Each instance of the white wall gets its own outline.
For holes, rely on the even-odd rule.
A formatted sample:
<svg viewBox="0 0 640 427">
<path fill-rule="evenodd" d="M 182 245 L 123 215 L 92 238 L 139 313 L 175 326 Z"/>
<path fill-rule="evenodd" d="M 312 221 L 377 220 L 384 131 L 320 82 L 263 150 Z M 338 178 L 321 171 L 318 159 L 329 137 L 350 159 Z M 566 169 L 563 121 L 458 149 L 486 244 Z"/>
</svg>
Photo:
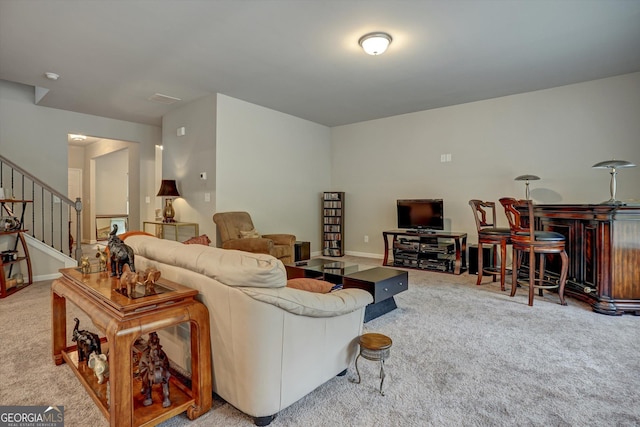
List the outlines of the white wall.
<svg viewBox="0 0 640 427">
<path fill-rule="evenodd" d="M 82 198 L 85 204 L 83 211 L 83 242 L 95 242 L 96 236 L 96 215 L 103 214 L 120 215 L 126 213 L 126 205 L 114 206 L 109 207 L 108 199 L 117 199 L 121 201 L 127 197 L 126 193 L 128 184 L 129 210 L 129 230 L 141 230 L 141 221 L 147 217 L 150 204 L 142 204 L 141 187 L 141 170 L 149 171 L 149 167 L 141 168 L 140 152 L 141 144 L 124 141 L 108 139 L 103 139 L 85 147 L 85 156 L 83 172 L 83 193 Z M 112 159 L 113 166 L 103 165 L 98 165 L 104 157 L 116 156 Z M 117 211 L 107 211 L 107 209 L 122 209 Z M 144 206 L 144 210 L 138 210 L 139 206 Z M 128 175 L 128 179 L 124 175 Z"/>
<path fill-rule="evenodd" d="M 496 201 L 505 196 L 524 197 L 524 183 L 513 181 L 516 176 L 527 173 L 540 176 L 542 180 L 531 183 L 531 196 L 537 203 L 599 203 L 609 198 L 609 175 L 606 170 L 592 169 L 592 164 L 612 158 L 628 160 L 640 165 L 640 72 L 612 78 L 398 116 L 332 128 L 332 179 L 335 189 L 346 192 L 345 224 L 347 253 L 383 255 L 382 231 L 396 228 L 395 200 L 401 198 L 443 198 L 448 229 L 469 233 L 469 242 L 476 242 L 476 229 L 468 201 L 473 198 Z M 640 167 L 621 170 L 618 176 L 618 199 L 640 201 Z M 447 153 L 452 154 L 452 163 L 440 163 L 440 156 Z M 506 227 L 505 215 L 499 210 L 499 222 Z M 369 243 L 364 243 L 364 234 L 370 237 Z"/>
<path fill-rule="evenodd" d="M 123 149 L 100 156 L 95 158 L 95 210 L 97 215 L 114 214 L 128 214 L 127 206 L 128 190 L 129 181 L 128 176 L 128 149 Z"/>
<path fill-rule="evenodd" d="M 215 178 L 216 144 L 215 136 L 216 130 L 216 95 L 209 95 L 191 102 L 172 111 L 163 116 L 163 130 L 162 179 L 175 179 L 181 197 L 174 200 L 175 220 L 181 222 L 194 222 L 199 224 L 199 234 L 207 234 L 215 243 L 215 228 L 212 220 L 212 216 L 215 210 L 215 194 L 216 182 Z M 177 136 L 177 129 L 185 127 L 185 136 Z M 207 172 L 207 180 L 201 180 L 199 176 L 200 172 Z M 178 236 L 181 241 L 186 240 L 190 235 Z M 210 194 L 210 200 L 205 202 L 205 193 Z M 155 195 L 159 188 L 158 184 Z"/>
<path fill-rule="evenodd" d="M 330 129 L 324 126 L 223 95 L 218 95 L 217 113 L 216 203 L 217 211 L 246 211 L 250 213 L 256 229 L 261 233 L 294 233 L 298 240 L 311 241 L 311 252 L 321 251 L 320 195 L 322 191 L 332 190 L 330 179 Z"/>
</svg>

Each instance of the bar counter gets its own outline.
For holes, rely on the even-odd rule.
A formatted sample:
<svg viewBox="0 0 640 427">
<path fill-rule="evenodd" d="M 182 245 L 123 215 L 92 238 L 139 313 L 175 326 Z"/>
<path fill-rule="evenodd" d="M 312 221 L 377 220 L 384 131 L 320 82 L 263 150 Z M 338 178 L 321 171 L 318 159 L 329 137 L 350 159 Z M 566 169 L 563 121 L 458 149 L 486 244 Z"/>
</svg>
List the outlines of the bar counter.
<svg viewBox="0 0 640 427">
<path fill-rule="evenodd" d="M 611 315 L 620 315 L 624 313 L 640 315 L 640 205 L 622 205 L 543 204 L 534 206 L 535 228 L 562 233 L 566 237 L 569 266 L 565 294 L 590 303 L 595 312 Z M 557 257 L 547 261 L 552 274 L 559 276 L 560 263 Z"/>
</svg>

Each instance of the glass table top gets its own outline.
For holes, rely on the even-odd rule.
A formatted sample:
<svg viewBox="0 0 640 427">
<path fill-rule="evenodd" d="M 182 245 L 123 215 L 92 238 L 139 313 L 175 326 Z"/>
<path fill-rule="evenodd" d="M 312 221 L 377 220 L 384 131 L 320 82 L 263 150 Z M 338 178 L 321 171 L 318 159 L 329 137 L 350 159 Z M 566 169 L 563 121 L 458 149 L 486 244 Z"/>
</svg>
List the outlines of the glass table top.
<svg viewBox="0 0 640 427">
<path fill-rule="evenodd" d="M 373 265 L 363 265 L 347 262 L 322 259 L 312 259 L 302 263 L 296 263 L 294 267 L 310 271 L 314 271 L 319 273 L 339 276 L 343 276 L 370 269 L 377 267 Z"/>
</svg>

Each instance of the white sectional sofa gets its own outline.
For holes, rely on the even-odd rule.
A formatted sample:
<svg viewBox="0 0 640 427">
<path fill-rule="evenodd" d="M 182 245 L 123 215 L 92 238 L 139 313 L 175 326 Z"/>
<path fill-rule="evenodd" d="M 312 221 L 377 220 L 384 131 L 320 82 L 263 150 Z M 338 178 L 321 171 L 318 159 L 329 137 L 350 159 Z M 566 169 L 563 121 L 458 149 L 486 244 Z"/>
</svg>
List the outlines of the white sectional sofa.
<svg viewBox="0 0 640 427">
<path fill-rule="evenodd" d="M 310 292 L 286 287 L 287 280 L 284 264 L 272 256 L 216 248 L 197 244 L 189 245 L 145 235 L 131 235 L 124 242 L 134 249 L 136 269 L 157 268 L 164 278 L 198 290 L 200 301 L 206 305 L 210 315 L 213 391 L 239 410 L 254 418 L 255 425 L 268 425 L 278 412 L 294 403 L 331 378 L 344 372 L 352 361 L 357 350 L 357 338 L 362 332 L 364 309 L 373 299 L 368 292 L 357 289 L 346 289 L 324 294 Z M 163 331 L 163 345 L 172 360 L 188 360 L 189 342 L 183 335 L 189 329 Z"/>
</svg>

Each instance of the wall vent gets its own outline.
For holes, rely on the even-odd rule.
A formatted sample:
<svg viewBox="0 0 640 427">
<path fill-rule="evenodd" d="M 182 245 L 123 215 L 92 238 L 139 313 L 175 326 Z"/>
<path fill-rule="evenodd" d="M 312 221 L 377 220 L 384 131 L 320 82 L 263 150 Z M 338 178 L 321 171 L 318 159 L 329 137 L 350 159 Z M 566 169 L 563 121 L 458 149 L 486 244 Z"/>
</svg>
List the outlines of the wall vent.
<svg viewBox="0 0 640 427">
<path fill-rule="evenodd" d="M 179 98 L 173 97 L 166 95 L 158 93 L 156 93 L 147 99 L 150 101 L 155 102 L 162 104 L 169 105 L 182 100 Z"/>
</svg>

